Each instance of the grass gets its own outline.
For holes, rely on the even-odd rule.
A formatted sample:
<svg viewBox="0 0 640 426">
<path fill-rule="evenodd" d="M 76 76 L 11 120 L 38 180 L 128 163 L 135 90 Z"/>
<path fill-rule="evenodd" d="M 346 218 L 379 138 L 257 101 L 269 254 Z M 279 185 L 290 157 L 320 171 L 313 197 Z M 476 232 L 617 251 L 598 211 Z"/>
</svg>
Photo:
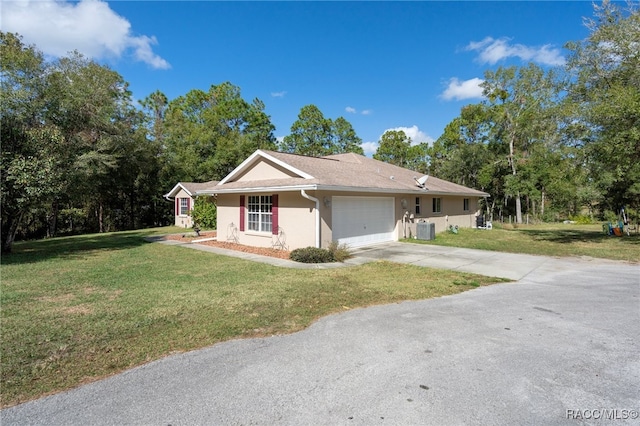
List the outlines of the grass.
<svg viewBox="0 0 640 426">
<path fill-rule="evenodd" d="M 302 329 L 324 315 L 365 306 L 428 298 L 457 293 L 504 280 L 476 275 L 382 262 L 353 267 L 328 270 L 292 270 L 178 247 L 144 242 L 143 236 L 184 231 L 177 228 L 162 229 L 82 236 L 16 243 L 13 255 L 3 256 L 1 267 L 1 394 L 0 405 L 4 407 L 74 387 L 177 352 L 192 350 L 230 339 L 288 333 Z"/>
<path fill-rule="evenodd" d="M 491 230 L 484 230 L 460 228 L 458 234 L 443 232 L 438 234 L 435 240 L 428 241 L 420 240 L 403 240 L 408 242 L 507 252 L 565 257 L 570 256 L 587 256 L 597 258 L 626 261 L 636 263 L 640 262 L 640 235 L 632 231 L 631 235 L 622 237 L 608 236 L 603 233 L 601 224 L 588 225 L 566 224 L 558 224 L 528 225 L 510 225 L 496 226 Z"/>
</svg>

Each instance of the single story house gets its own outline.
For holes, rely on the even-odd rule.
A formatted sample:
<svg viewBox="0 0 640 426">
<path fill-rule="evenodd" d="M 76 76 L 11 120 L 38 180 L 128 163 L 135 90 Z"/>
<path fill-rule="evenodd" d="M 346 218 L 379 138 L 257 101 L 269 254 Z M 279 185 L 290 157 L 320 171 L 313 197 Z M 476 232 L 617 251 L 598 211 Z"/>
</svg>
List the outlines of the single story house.
<svg viewBox="0 0 640 426">
<path fill-rule="evenodd" d="M 208 182 L 199 183 L 189 182 L 178 182 L 171 191 L 164 195 L 164 198 L 174 203 L 174 215 L 175 219 L 174 224 L 179 227 L 190 228 L 193 226 L 193 222 L 190 212 L 192 210 L 195 200 L 196 192 L 199 190 L 206 189 L 218 184 L 218 181 L 210 181 Z"/>
<path fill-rule="evenodd" d="M 216 195 L 217 201 L 218 241 L 234 241 L 245 245 L 265 247 L 279 246 L 291 250 L 310 246 L 326 247 L 333 241 L 353 247 L 414 237 L 418 221 L 434 222 L 436 232 L 444 231 L 451 225 L 462 227 L 473 227 L 478 213 L 478 200 L 490 194 L 352 153 L 313 157 L 262 150 L 257 150 L 217 184 L 197 190 L 196 194 Z"/>
</svg>

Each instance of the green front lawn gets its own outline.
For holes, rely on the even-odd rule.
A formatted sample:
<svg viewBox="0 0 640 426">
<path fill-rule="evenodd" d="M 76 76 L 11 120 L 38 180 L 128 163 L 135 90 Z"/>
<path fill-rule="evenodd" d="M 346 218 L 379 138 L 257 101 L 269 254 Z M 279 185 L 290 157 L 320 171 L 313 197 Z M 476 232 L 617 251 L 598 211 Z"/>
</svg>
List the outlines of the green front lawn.
<svg viewBox="0 0 640 426">
<path fill-rule="evenodd" d="M 144 242 L 143 236 L 162 233 L 181 232 L 177 227 L 162 229 L 60 238 L 15 244 L 13 254 L 2 257 L 1 271 L 1 406 L 8 406 L 86 383 L 171 354 L 203 347 L 229 339 L 294 332 L 307 326 L 321 316 L 359 307 L 453 294 L 504 280 L 463 273 L 442 271 L 383 262 L 330 270 L 293 270 L 172 246 Z"/>
<path fill-rule="evenodd" d="M 435 240 L 428 241 L 418 240 L 403 240 L 409 242 L 506 252 L 554 256 L 585 256 L 633 262 L 640 262 L 640 234 L 631 231 L 631 235 L 619 237 L 605 235 L 602 230 L 602 224 L 584 225 L 558 223 L 558 224 L 524 225 L 494 225 L 493 229 L 489 230 L 460 228 L 458 234 L 447 232 L 438 233 Z"/>
</svg>

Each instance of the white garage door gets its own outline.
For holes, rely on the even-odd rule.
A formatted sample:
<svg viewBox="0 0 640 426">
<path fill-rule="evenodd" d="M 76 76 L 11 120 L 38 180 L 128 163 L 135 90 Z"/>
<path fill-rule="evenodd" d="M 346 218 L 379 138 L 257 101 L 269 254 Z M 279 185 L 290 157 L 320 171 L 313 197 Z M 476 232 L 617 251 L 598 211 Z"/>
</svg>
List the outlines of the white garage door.
<svg viewBox="0 0 640 426">
<path fill-rule="evenodd" d="M 375 243 L 395 240 L 394 227 L 395 229 L 394 198 L 390 197 L 334 197 L 332 199 L 332 210 L 333 240 L 343 244 L 348 244 L 351 248 Z"/>
</svg>

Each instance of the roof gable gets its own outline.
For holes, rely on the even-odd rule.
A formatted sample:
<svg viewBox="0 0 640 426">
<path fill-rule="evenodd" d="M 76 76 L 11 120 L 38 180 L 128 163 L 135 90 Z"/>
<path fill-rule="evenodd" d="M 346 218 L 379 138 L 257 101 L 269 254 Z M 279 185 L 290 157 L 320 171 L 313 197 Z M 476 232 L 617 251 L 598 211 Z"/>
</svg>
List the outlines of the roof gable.
<svg viewBox="0 0 640 426">
<path fill-rule="evenodd" d="M 193 197 L 196 193 L 198 191 L 212 187 L 218 184 L 218 181 L 210 181 L 201 183 L 195 182 L 178 182 L 168 193 L 163 196 L 166 198 L 171 198 L 176 196 L 180 191 L 180 190 L 184 190 L 189 196 Z"/>
<path fill-rule="evenodd" d="M 223 179 L 219 184 L 221 185 L 227 183 L 241 181 L 251 181 L 268 180 L 284 178 L 293 178 L 314 179 L 312 176 L 284 161 L 272 155 L 267 151 L 257 150 Z"/>
<path fill-rule="evenodd" d="M 299 173 L 294 173 L 290 168 L 286 168 L 279 164 L 273 162 L 263 158 L 259 161 L 257 161 L 250 165 L 245 169 L 239 172 L 233 179 L 234 182 L 281 179 L 300 177 Z"/>
</svg>

